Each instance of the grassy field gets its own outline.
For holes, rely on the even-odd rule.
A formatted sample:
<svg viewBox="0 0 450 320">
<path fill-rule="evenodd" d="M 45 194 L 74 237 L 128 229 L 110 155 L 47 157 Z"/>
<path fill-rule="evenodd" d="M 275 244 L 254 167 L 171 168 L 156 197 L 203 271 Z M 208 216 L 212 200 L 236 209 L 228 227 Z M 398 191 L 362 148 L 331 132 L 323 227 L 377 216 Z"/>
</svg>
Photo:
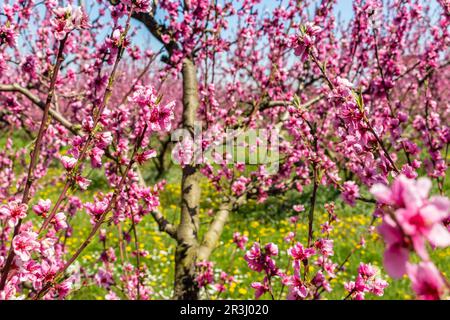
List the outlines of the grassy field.
<svg viewBox="0 0 450 320">
<path fill-rule="evenodd" d="M 276 264 L 284 270 L 288 264 L 286 251 L 289 246 L 283 239 L 294 228 L 288 217 L 297 214 L 291 209 L 293 204 L 300 203 L 307 205 L 308 191 L 300 198 L 292 192 L 283 197 L 280 202 L 273 199 L 264 204 L 249 203 L 233 214 L 232 218 L 226 226 L 219 245 L 214 252 L 211 260 L 215 262 L 216 272 L 224 271 L 235 276 L 236 280 L 220 298 L 243 299 L 253 299 L 253 291 L 250 287 L 251 282 L 262 280 L 263 276 L 249 269 L 243 258 L 244 252 L 237 250 L 232 241 L 233 232 L 238 231 L 248 236 L 249 240 L 247 247 L 256 240 L 262 243 L 273 242 L 279 245 L 280 255 Z M 367 231 L 372 219 L 373 205 L 367 204 L 359 204 L 353 208 L 343 204 L 340 198 L 324 189 L 319 192 L 318 206 L 315 215 L 315 226 L 326 221 L 327 217 L 323 204 L 331 199 L 335 199 L 337 213 L 339 220 L 330 236 L 335 240 L 335 253 L 333 259 L 335 263 L 341 264 L 352 250 L 355 250 L 344 269 L 332 283 L 334 291 L 324 296 L 330 299 L 339 299 L 345 296 L 343 283 L 353 279 L 360 261 L 382 267 L 383 242 L 376 233 L 368 233 Z M 150 284 L 154 289 L 156 298 L 167 298 L 171 296 L 174 266 L 173 262 L 174 244 L 173 240 L 165 234 L 160 232 L 151 217 L 147 217 L 138 226 L 141 248 L 150 252 L 149 256 L 144 259 L 153 276 L 153 280 Z M 169 183 L 165 191 L 161 196 L 161 210 L 171 222 L 176 222 L 178 210 L 180 187 L 178 183 Z M 387 279 L 389 284 L 383 299 L 410 299 L 409 281 L 406 277 L 400 280 Z M 81 211 L 72 223 L 76 236 L 68 240 L 68 246 L 74 251 L 89 230 L 87 215 Z M 207 224 L 212 219 L 206 211 L 217 206 L 215 193 L 204 183 L 203 194 L 203 208 L 209 208 L 201 210 L 202 224 Z M 72 299 L 102 299 L 107 291 L 91 285 L 90 287 L 84 287 L 73 295 Z M 433 251 L 432 255 L 441 270 L 447 271 L 450 261 L 450 249 Z M 87 250 L 80 261 L 81 265 L 89 265 L 98 259 L 99 243 L 93 243 Z M 298 240 L 305 244 L 307 240 L 307 214 L 303 212 L 300 216 L 298 227 Z M 47 188 L 40 193 L 43 198 L 54 198 L 60 186 L 56 185 Z M 217 292 L 213 288 L 204 291 L 204 298 L 217 298 Z M 113 240 L 117 233 L 117 228 L 111 225 L 108 229 L 108 237 Z M 366 246 L 361 248 L 360 241 L 362 235 L 366 240 Z M 281 286 L 277 283 L 274 292 L 280 292 Z M 135 249 L 130 245 L 126 249 L 129 253 Z M 369 294 L 366 298 L 379 298 Z M 84 193 L 83 198 L 90 197 Z"/>
<path fill-rule="evenodd" d="M 279 246 L 280 255 L 277 259 L 277 265 L 284 270 L 288 264 L 286 252 L 289 245 L 282 240 L 289 231 L 293 231 L 293 227 L 288 218 L 296 214 L 292 209 L 293 204 L 304 204 L 308 209 L 309 189 L 301 195 L 296 192 L 289 192 L 278 199 L 270 199 L 264 204 L 249 202 L 234 213 L 226 226 L 219 245 L 214 252 L 211 260 L 215 262 L 215 269 L 218 274 L 222 270 L 234 276 L 236 281 L 219 297 L 229 299 L 253 299 L 254 293 L 250 286 L 252 281 L 262 281 L 263 275 L 250 270 L 243 258 L 245 252 L 236 250 L 236 246 L 232 242 L 232 234 L 237 231 L 249 236 L 248 249 L 255 240 L 262 243 L 273 242 Z M 383 241 L 374 233 L 368 233 L 367 229 L 371 222 L 374 205 L 359 203 L 353 208 L 343 204 L 336 192 L 322 187 L 318 193 L 317 205 L 315 215 L 315 227 L 324 222 L 327 217 L 323 204 L 333 200 L 336 204 L 336 210 L 339 220 L 331 234 L 331 238 L 335 240 L 335 251 L 333 262 L 340 264 L 353 249 L 354 253 L 345 265 L 345 269 L 332 282 L 333 292 L 323 296 L 329 299 L 342 299 L 345 295 L 343 283 L 353 279 L 360 261 L 379 266 L 383 275 L 389 281 L 389 286 L 386 290 L 383 299 L 412 299 L 408 278 L 395 281 L 387 277 L 382 269 Z M 166 234 L 160 232 L 151 216 L 147 216 L 137 227 L 141 248 L 151 252 L 147 257 L 143 258 L 149 269 L 152 276 L 149 284 L 154 290 L 153 298 L 160 299 L 170 298 L 172 289 L 174 264 L 173 260 L 175 244 Z M 174 167 L 169 175 L 167 187 L 161 195 L 161 211 L 172 222 L 176 222 L 179 210 L 180 187 L 179 182 L 179 168 Z M 39 198 L 55 201 L 61 189 L 61 182 L 54 182 L 53 177 L 63 174 L 62 168 L 55 166 L 51 167 L 47 176 L 33 203 Z M 67 240 L 69 251 L 74 251 L 89 231 L 90 227 L 88 215 L 83 211 L 79 211 L 71 223 L 74 229 L 73 237 Z M 201 222 L 204 227 L 212 219 L 207 211 L 218 207 L 216 194 L 204 180 L 202 192 Z M 69 297 L 73 299 L 103 299 L 107 291 L 94 285 L 88 285 L 80 287 Z M 99 259 L 100 245 L 96 237 L 92 244 L 87 248 L 79 261 L 81 267 L 86 267 L 91 274 L 96 271 L 90 269 L 94 262 Z M 92 195 L 97 191 L 105 191 L 106 184 L 100 172 L 92 171 L 89 176 L 93 183 L 87 192 L 76 194 L 83 200 L 92 201 Z M 450 263 L 450 249 L 433 251 L 432 256 L 439 268 L 446 274 Z M 307 237 L 307 214 L 303 212 L 300 216 L 298 227 L 298 240 L 305 244 Z M 107 229 L 109 239 L 117 243 L 118 228 L 110 224 Z M 213 299 L 218 298 L 216 290 L 203 290 L 203 297 Z M 132 263 L 135 259 L 129 256 L 134 249 L 131 244 L 126 249 L 125 255 Z M 20 137 L 16 137 L 16 147 L 25 145 Z M 362 235 L 368 244 L 363 248 L 359 244 Z M 274 290 L 276 297 L 281 287 L 277 281 Z M 444 190 L 450 190 L 448 179 Z M 0 147 L 4 147 L 4 140 L 0 139 Z M 368 294 L 367 299 L 378 298 Z"/>
</svg>

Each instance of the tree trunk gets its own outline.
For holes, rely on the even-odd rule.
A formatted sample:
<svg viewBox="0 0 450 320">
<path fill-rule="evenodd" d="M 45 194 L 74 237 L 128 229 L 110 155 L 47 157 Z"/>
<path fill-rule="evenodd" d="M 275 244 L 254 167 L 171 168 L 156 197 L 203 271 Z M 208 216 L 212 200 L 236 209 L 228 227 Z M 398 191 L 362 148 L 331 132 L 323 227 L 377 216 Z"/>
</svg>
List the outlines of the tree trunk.
<svg viewBox="0 0 450 320">
<path fill-rule="evenodd" d="M 182 171 L 181 194 L 181 212 L 180 223 L 177 229 L 177 246 L 175 256 L 174 299 L 183 300 L 194 300 L 198 299 L 199 289 L 195 281 L 198 244 L 199 217 L 200 187 L 199 183 L 200 177 L 200 173 L 196 164 L 184 166 Z M 183 127 L 190 131 L 193 140 L 194 130 L 194 124 L 199 104 L 198 91 L 198 86 L 195 66 L 190 59 L 185 58 L 182 71 L 183 77 Z"/>
</svg>

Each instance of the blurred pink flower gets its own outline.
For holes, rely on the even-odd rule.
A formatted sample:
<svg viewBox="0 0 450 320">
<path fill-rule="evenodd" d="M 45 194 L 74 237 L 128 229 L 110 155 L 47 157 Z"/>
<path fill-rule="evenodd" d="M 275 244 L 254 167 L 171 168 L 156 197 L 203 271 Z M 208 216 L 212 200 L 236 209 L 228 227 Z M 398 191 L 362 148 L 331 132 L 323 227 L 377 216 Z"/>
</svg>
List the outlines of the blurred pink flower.
<svg viewBox="0 0 450 320">
<path fill-rule="evenodd" d="M 446 286 L 441 274 L 432 262 L 422 262 L 417 265 L 413 264 L 407 264 L 407 273 L 412 282 L 412 288 L 416 293 L 418 299 L 427 300 L 439 300 L 445 291 Z"/>
</svg>

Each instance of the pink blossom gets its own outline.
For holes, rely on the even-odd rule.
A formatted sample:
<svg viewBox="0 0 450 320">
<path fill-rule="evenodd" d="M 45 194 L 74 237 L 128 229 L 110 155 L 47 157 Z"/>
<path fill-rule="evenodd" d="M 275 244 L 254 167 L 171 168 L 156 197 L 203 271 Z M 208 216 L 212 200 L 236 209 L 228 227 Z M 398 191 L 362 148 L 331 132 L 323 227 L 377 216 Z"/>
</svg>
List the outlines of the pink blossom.
<svg viewBox="0 0 450 320">
<path fill-rule="evenodd" d="M 407 273 L 412 282 L 412 289 L 416 292 L 418 299 L 429 300 L 439 300 L 442 296 L 445 291 L 446 286 L 441 274 L 440 273 L 432 262 L 422 262 L 417 265 L 413 264 L 407 264 Z"/>
<path fill-rule="evenodd" d="M 238 232 L 235 232 L 233 235 L 233 241 L 239 249 L 244 250 L 245 248 L 245 246 L 248 241 L 248 237 L 244 235 L 242 235 Z"/>
<path fill-rule="evenodd" d="M 158 106 L 153 108 L 150 113 L 150 117 L 149 120 L 150 124 L 150 128 L 155 131 L 169 131 L 171 128 L 171 123 L 174 118 L 174 114 L 173 112 L 175 105 L 175 101 L 173 101 L 165 105 L 158 104 Z"/>
<path fill-rule="evenodd" d="M 104 149 L 111 144 L 113 140 L 112 133 L 108 131 L 109 132 L 103 132 L 96 135 L 97 142 L 96 143 L 96 147 L 100 149 Z"/>
<path fill-rule="evenodd" d="M 66 156 L 62 156 L 61 159 L 61 161 L 64 167 L 67 171 L 71 171 L 75 166 L 78 160 L 72 157 Z"/>
<path fill-rule="evenodd" d="M 124 0 L 123 3 L 127 5 L 132 6 L 134 12 L 143 12 L 147 13 L 151 12 L 151 0 Z"/>
<path fill-rule="evenodd" d="M 14 237 L 12 245 L 13 245 L 14 253 L 23 261 L 28 261 L 31 257 L 32 253 L 40 248 L 40 244 L 37 241 L 37 233 L 29 231 L 24 231 L 19 233 L 16 237 Z"/>
<path fill-rule="evenodd" d="M 295 237 L 295 233 L 291 231 L 284 237 L 284 241 L 288 243 L 292 242 L 293 241 Z"/>
<path fill-rule="evenodd" d="M 349 292 L 349 296 L 352 296 L 356 300 L 363 300 L 366 293 L 370 293 L 381 297 L 384 293 L 384 289 L 388 286 L 387 282 L 379 277 L 378 272 L 376 268 L 369 264 L 360 263 L 358 270 L 358 274 L 355 281 L 351 281 L 344 284 L 345 289 Z"/>
<path fill-rule="evenodd" d="M 54 10 L 54 18 L 49 21 L 53 27 L 55 37 L 59 40 L 63 40 L 72 30 L 77 29 L 83 29 L 88 27 L 87 18 L 83 10 L 79 7 L 72 7 L 70 4 L 66 7 L 61 7 Z"/>
<path fill-rule="evenodd" d="M 277 274 L 277 269 L 275 263 L 270 257 L 278 254 L 278 247 L 274 244 L 270 243 L 265 246 L 265 252 L 262 252 L 259 243 L 255 242 L 248 252 L 247 251 L 244 257 L 248 264 L 249 268 L 255 271 L 260 272 L 264 270 L 267 274 Z"/>
<path fill-rule="evenodd" d="M 162 34 L 164 35 L 161 35 L 161 38 L 164 43 L 167 44 L 170 42 L 170 36 L 166 34 Z"/>
<path fill-rule="evenodd" d="M 40 199 L 37 204 L 32 207 L 33 210 L 37 215 L 45 217 L 48 212 L 49 212 L 51 205 L 52 204 L 50 199 L 48 199 L 44 200 Z"/>
<path fill-rule="evenodd" d="M 104 199 L 102 200 L 98 200 L 93 203 L 89 203 L 89 202 L 85 204 L 86 211 L 95 219 L 99 218 L 105 211 L 107 208 L 109 204 L 109 203 L 108 199 Z"/>
<path fill-rule="evenodd" d="M 333 226 L 327 221 L 325 223 L 321 225 L 321 232 L 324 233 L 329 233 L 333 230 Z"/>
<path fill-rule="evenodd" d="M 191 138 L 189 137 L 183 137 L 182 141 L 178 142 L 172 151 L 172 157 L 175 162 L 180 164 L 182 166 L 188 165 L 189 164 L 193 161 L 194 157 L 194 144 Z"/>
<path fill-rule="evenodd" d="M 57 239 L 52 237 L 48 237 L 41 240 L 40 241 L 40 253 L 41 253 L 43 257 L 50 258 L 54 256 L 55 254 L 55 245 L 57 241 Z"/>
<path fill-rule="evenodd" d="M 156 106 L 157 100 L 157 94 L 155 90 L 152 86 L 136 86 L 136 89 L 131 97 L 128 98 L 129 101 L 132 102 L 136 103 L 138 106 L 143 107 L 151 106 L 152 107 Z"/>
<path fill-rule="evenodd" d="M 313 248 L 304 248 L 302 244 L 298 241 L 292 248 L 288 249 L 288 254 L 295 260 L 303 261 L 308 260 L 311 256 L 315 254 L 315 249 Z"/>
<path fill-rule="evenodd" d="M 105 295 L 105 299 L 108 300 L 120 300 L 120 299 L 114 291 L 111 290 L 108 292 L 109 293 Z"/>
<path fill-rule="evenodd" d="M 330 292 L 332 291 L 329 281 L 326 278 L 321 270 L 319 270 L 316 274 L 311 282 L 314 285 L 318 288 L 323 288 L 325 291 Z"/>
<path fill-rule="evenodd" d="M 267 243 L 265 247 L 266 255 L 271 256 L 277 256 L 278 254 L 278 246 L 272 243 Z"/>
<path fill-rule="evenodd" d="M 394 222 L 388 215 L 383 218 L 383 222 L 378 229 L 379 233 L 383 238 L 386 244 L 386 249 L 384 253 L 384 265 L 389 275 L 395 278 L 400 278 L 406 271 L 406 264 L 409 258 L 409 251 L 408 244 L 404 240 L 403 235 L 401 231 Z"/>
<path fill-rule="evenodd" d="M 27 213 L 28 206 L 25 204 L 20 203 L 20 202 L 16 200 L 10 202 L 6 205 L 1 206 L 0 209 L 0 217 L 8 219 L 8 224 L 11 228 L 12 227 L 16 226 L 20 220 L 26 217 Z"/>
<path fill-rule="evenodd" d="M 101 149 L 97 147 L 95 147 L 91 149 L 90 154 L 91 163 L 92 167 L 96 168 L 100 168 L 102 165 L 102 156 L 103 156 L 105 152 Z"/>
<path fill-rule="evenodd" d="M 78 176 L 75 177 L 75 181 L 78 186 L 81 190 L 86 190 L 89 186 L 91 182 L 92 181 L 84 177 L 78 175 Z"/>
<path fill-rule="evenodd" d="M 174 118 L 174 114 L 173 112 L 175 105 L 174 101 L 167 103 L 169 104 L 163 105 L 158 102 L 158 98 L 155 89 L 151 86 L 138 86 L 136 90 L 133 94 L 128 100 L 135 103 L 142 108 L 139 111 L 145 123 L 149 126 L 151 130 L 156 131 L 169 131 L 171 128 L 171 123 Z"/>
<path fill-rule="evenodd" d="M 105 242 L 106 240 L 106 236 L 107 232 L 106 229 L 100 229 L 99 234 L 99 239 L 101 242 Z"/>
<path fill-rule="evenodd" d="M 450 202 L 447 198 L 441 197 L 433 197 L 428 200 L 428 194 L 431 187 L 431 181 L 426 178 L 422 178 L 416 181 L 408 179 L 401 174 L 393 183 L 391 188 L 381 185 L 374 185 L 371 190 L 379 202 L 392 206 L 394 211 L 393 218 L 386 213 L 383 218 L 383 224 L 378 228 L 385 241 L 387 246 L 384 258 L 385 266 L 390 275 L 397 277 L 402 276 L 406 271 L 406 264 L 408 260 L 410 246 L 406 238 L 411 239 L 413 250 L 423 259 L 428 260 L 428 255 L 425 245 L 425 240 L 428 240 L 433 246 L 440 247 L 446 247 L 450 245 L 450 234 L 443 224 L 443 221 L 450 215 Z"/>
<path fill-rule="evenodd" d="M 306 281 L 303 281 L 300 274 L 300 269 L 297 263 L 294 267 L 294 276 L 284 276 L 282 281 L 284 285 L 288 286 L 289 289 L 287 297 L 287 300 L 304 300 L 309 296 L 310 292 L 309 288 L 306 285 Z"/>
<path fill-rule="evenodd" d="M 74 282 L 73 284 L 74 280 L 71 276 L 71 278 L 67 279 L 60 283 L 61 284 L 56 285 L 56 289 L 58 296 L 59 299 L 63 299 L 67 296 L 68 296 L 71 291 L 73 288 Z"/>
<path fill-rule="evenodd" d="M 0 46 L 1 46 L 6 43 L 8 46 L 13 47 L 16 45 L 16 40 L 17 36 L 14 30 L 14 26 L 12 25 L 8 26 L 4 25 L 0 27 Z"/>
<path fill-rule="evenodd" d="M 264 283 L 258 282 L 253 282 L 251 285 L 251 286 L 255 291 L 255 299 L 258 299 L 267 292 L 269 291 L 269 287 L 268 283 L 267 278 L 264 278 Z"/>
<path fill-rule="evenodd" d="M 342 197 L 344 201 L 354 207 L 356 198 L 359 197 L 359 188 L 354 181 L 346 181 L 343 185 Z"/>
<path fill-rule="evenodd" d="M 154 150 L 144 150 L 146 151 L 136 154 L 135 158 L 137 162 L 141 165 L 145 163 L 148 160 L 152 158 L 156 157 L 156 151 Z"/>
<path fill-rule="evenodd" d="M 196 281 L 199 287 L 205 287 L 209 284 L 213 283 L 214 279 L 213 267 L 213 263 L 209 261 L 204 261 L 200 262 L 197 262 L 196 267 L 197 265 L 198 271 L 199 270 L 197 274 Z"/>
<path fill-rule="evenodd" d="M 320 253 L 321 254 L 326 257 L 334 255 L 334 249 L 333 251 L 334 241 L 330 239 L 318 239 L 314 244 L 315 247 Z"/>
<path fill-rule="evenodd" d="M 234 181 L 231 187 L 232 190 L 234 194 L 238 196 L 242 195 L 245 191 L 247 187 L 247 185 L 250 181 L 250 179 L 245 177 L 240 177 L 235 181 Z"/>
<path fill-rule="evenodd" d="M 112 272 L 106 269 L 101 267 L 95 275 L 94 278 L 95 282 L 100 286 L 104 288 L 108 289 L 114 284 L 114 280 Z"/>
<path fill-rule="evenodd" d="M 292 39 L 292 43 L 291 45 L 294 49 L 295 55 L 300 56 L 302 61 L 306 61 L 312 48 L 315 43 L 315 36 L 323 30 L 309 21 L 308 23 L 301 27 L 301 34 Z"/>
<path fill-rule="evenodd" d="M 57 231 L 59 231 L 68 227 L 66 220 L 66 215 L 62 212 L 58 212 L 54 217 L 52 222 L 54 223 L 56 232 Z"/>
<path fill-rule="evenodd" d="M 290 217 L 289 220 L 292 224 L 296 224 L 298 222 L 299 218 L 299 216 L 297 215 Z"/>
<path fill-rule="evenodd" d="M 289 291 L 287 296 L 287 300 L 302 300 L 308 297 L 309 293 L 309 289 L 300 281 L 302 280 L 297 279 L 296 281 L 292 282 L 292 283 L 289 287 Z"/>
</svg>

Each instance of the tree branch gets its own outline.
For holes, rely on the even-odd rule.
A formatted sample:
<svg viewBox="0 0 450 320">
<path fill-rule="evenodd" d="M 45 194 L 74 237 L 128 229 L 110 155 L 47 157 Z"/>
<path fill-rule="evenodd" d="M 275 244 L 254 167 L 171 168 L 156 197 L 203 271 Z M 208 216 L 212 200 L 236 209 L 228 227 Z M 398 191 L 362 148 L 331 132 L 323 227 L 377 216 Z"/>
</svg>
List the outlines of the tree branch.
<svg viewBox="0 0 450 320">
<path fill-rule="evenodd" d="M 29 90 L 15 83 L 13 84 L 0 84 L 0 91 L 7 92 L 17 92 L 23 95 L 42 110 L 45 108 L 45 103 L 41 100 Z M 53 109 L 49 109 L 49 114 L 62 125 L 73 133 L 78 135 L 78 132 L 73 125 L 73 124 L 57 111 Z"/>
<path fill-rule="evenodd" d="M 292 101 L 270 101 L 266 103 L 265 103 L 260 106 L 259 110 L 262 111 L 272 108 L 279 107 L 284 107 L 288 106 L 293 105 Z M 326 96 L 323 94 L 321 94 L 316 97 L 306 102 L 299 107 L 302 108 L 307 108 L 315 104 L 324 98 Z"/>
<path fill-rule="evenodd" d="M 176 232 L 177 234 L 177 230 L 175 226 L 168 222 L 159 210 L 155 210 L 151 212 L 152 216 L 157 223 L 161 232 L 164 232 L 174 239 L 178 238 L 177 237 Z"/>
<path fill-rule="evenodd" d="M 225 225 L 228 220 L 229 215 L 232 209 L 232 202 L 229 200 L 224 200 L 219 207 L 218 211 L 204 236 L 202 243 L 199 247 L 198 252 L 198 261 L 203 261 L 208 260 L 212 252 L 215 248 L 220 238 L 223 231 Z"/>
</svg>

